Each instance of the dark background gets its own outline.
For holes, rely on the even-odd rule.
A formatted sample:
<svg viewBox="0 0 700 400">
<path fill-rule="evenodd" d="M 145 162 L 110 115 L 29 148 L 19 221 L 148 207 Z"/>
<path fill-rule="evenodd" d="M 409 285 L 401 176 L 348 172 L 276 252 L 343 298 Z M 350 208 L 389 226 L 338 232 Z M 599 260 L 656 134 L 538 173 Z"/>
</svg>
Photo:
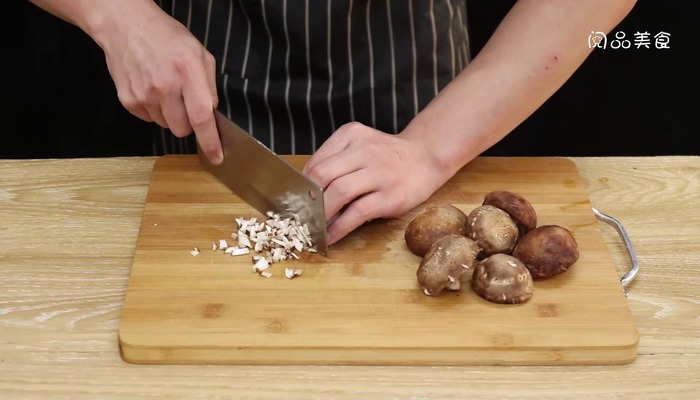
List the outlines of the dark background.
<svg viewBox="0 0 700 400">
<path fill-rule="evenodd" d="M 691 0 L 639 0 L 629 17 L 613 31 L 624 31 L 631 40 L 635 31 L 666 32 L 670 34 L 670 49 L 638 49 L 596 50 L 562 88 L 533 115 L 500 143 L 486 153 L 493 155 L 551 155 L 574 156 L 641 155 L 698 155 L 700 151 L 696 138 L 691 139 L 691 120 L 698 112 L 696 67 L 691 60 L 691 52 L 696 49 L 691 21 L 698 20 L 699 3 Z M 12 17 L 5 20 L 3 73 L 0 77 L 5 98 L 2 119 L 5 123 L 0 144 L 0 158 L 26 158 L 152 155 L 151 136 L 157 126 L 139 120 L 124 110 L 119 103 L 101 51 L 86 35 L 76 28 L 42 11 L 24 0 L 8 0 L 3 14 Z M 477 53 L 515 1 L 497 0 L 468 0 L 468 18 L 473 54 Z M 15 28 L 7 28 L 11 21 Z"/>
</svg>

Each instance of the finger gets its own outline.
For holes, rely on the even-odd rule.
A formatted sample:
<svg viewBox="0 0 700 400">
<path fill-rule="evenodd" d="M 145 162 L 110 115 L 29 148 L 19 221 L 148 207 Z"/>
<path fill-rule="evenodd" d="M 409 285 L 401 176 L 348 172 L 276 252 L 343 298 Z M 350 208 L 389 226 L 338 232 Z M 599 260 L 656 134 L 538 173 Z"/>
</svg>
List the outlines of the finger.
<svg viewBox="0 0 700 400">
<path fill-rule="evenodd" d="M 351 149 L 347 149 L 328 157 L 312 166 L 306 173 L 309 178 L 324 190 L 329 187 L 333 181 L 341 177 L 359 170 L 364 166 L 364 159 L 361 151 Z"/>
<path fill-rule="evenodd" d="M 185 79 L 182 93 L 186 110 L 190 124 L 194 131 L 198 142 L 202 150 L 212 164 L 220 164 L 223 160 L 223 153 L 213 112 L 212 94 L 210 90 L 204 66 L 199 63 L 191 67 L 192 71 Z"/>
<path fill-rule="evenodd" d="M 211 92 L 212 96 L 212 100 L 213 108 L 217 108 L 219 100 L 218 99 L 216 79 L 216 60 L 209 52 L 205 51 L 204 54 L 204 62 L 207 75 L 208 79 L 209 88 Z"/>
<path fill-rule="evenodd" d="M 128 111 L 133 115 L 147 122 L 154 122 L 150 115 L 146 109 L 142 107 L 136 107 L 134 108 L 127 108 Z"/>
<path fill-rule="evenodd" d="M 308 161 L 302 171 L 305 175 L 318 164 L 327 158 L 340 152 L 347 148 L 350 143 L 350 136 L 348 133 L 351 129 L 353 125 L 362 125 L 358 123 L 349 123 L 343 125 L 334 132 L 319 148 Z"/>
<path fill-rule="evenodd" d="M 147 104 L 143 106 L 148 113 L 151 119 L 159 125 L 164 128 L 168 128 L 169 127 L 165 118 L 163 115 L 161 108 L 159 104 Z"/>
<path fill-rule="evenodd" d="M 114 75 L 116 88 L 118 89 L 118 96 L 121 102 L 131 113 L 144 120 L 150 122 L 155 122 L 160 126 L 164 128 L 168 128 L 167 122 L 163 115 L 158 103 L 149 93 L 145 88 L 145 84 L 143 80 L 143 76 L 138 74 L 122 74 Z"/>
<path fill-rule="evenodd" d="M 187 136 L 192 132 L 192 128 L 190 124 L 186 108 L 181 95 L 180 94 L 167 96 L 163 101 L 162 106 L 162 113 L 170 129 L 174 135 L 181 138 Z"/>
<path fill-rule="evenodd" d="M 328 221 L 344 207 L 356 199 L 377 189 L 378 188 L 376 175 L 368 169 L 361 169 L 361 170 L 345 175 L 333 181 L 324 194 L 324 198 L 325 214 Z"/>
<path fill-rule="evenodd" d="M 148 112 L 136 99 L 133 93 L 128 89 L 120 89 L 124 87 L 123 85 L 118 85 L 118 91 L 117 96 L 119 100 L 123 107 L 133 115 L 147 122 L 153 122 L 153 119 Z"/>
<path fill-rule="evenodd" d="M 328 241 L 329 245 L 335 243 L 363 224 L 368 221 L 382 216 L 383 208 L 382 197 L 379 192 L 373 192 L 356 200 L 350 204 L 346 211 L 339 215 L 335 221 L 328 227 Z"/>
</svg>

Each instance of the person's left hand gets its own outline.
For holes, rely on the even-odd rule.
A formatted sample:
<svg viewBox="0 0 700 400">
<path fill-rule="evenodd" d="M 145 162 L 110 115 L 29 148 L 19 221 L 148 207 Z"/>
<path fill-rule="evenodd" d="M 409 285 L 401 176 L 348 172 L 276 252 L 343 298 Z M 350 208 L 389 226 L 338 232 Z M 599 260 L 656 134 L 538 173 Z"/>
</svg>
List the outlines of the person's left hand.
<svg viewBox="0 0 700 400">
<path fill-rule="evenodd" d="M 433 155 L 422 145 L 398 135 L 390 135 L 356 122 L 341 126 L 318 150 L 311 158 L 303 169 L 304 173 L 324 190 L 325 213 L 328 220 L 341 212 L 328 228 L 328 236 L 329 244 L 333 244 L 364 223 L 372 219 L 398 217 L 429 198 L 448 178 Z"/>
</svg>

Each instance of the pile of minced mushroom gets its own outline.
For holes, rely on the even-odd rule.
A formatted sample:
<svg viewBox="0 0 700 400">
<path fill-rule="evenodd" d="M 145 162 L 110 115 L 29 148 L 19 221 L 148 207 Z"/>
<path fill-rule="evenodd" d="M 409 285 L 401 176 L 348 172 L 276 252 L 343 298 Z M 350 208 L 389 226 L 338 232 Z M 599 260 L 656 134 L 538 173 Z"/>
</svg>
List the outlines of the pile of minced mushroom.
<svg viewBox="0 0 700 400">
<path fill-rule="evenodd" d="M 232 256 L 243 256 L 255 252 L 252 256 L 252 271 L 265 278 L 269 278 L 273 276 L 269 270 L 272 264 L 294 259 L 299 260 L 301 252 L 316 253 L 317 251 L 307 224 L 302 224 L 298 215 L 294 214 L 290 217 L 283 217 L 278 213 L 271 211 L 266 211 L 266 219 L 255 217 L 248 218 L 241 216 L 234 219 L 237 225 L 237 231 L 231 234 L 231 238 L 237 242 L 229 244 L 225 238 L 212 243 L 212 251 L 221 251 Z M 284 273 L 286 278 L 293 279 L 302 275 L 302 269 L 285 268 Z M 191 252 L 191 256 L 199 256 L 200 250 L 196 247 Z"/>
<path fill-rule="evenodd" d="M 482 298 L 491 302 L 503 304 L 513 304 L 525 302 L 533 296 L 534 281 L 552 278 L 568 270 L 578 259 L 579 255 L 577 243 L 571 231 L 559 225 L 537 225 L 537 214 L 531 203 L 523 195 L 503 190 L 489 192 L 484 196 L 483 203 L 468 214 L 451 204 L 430 205 L 413 218 L 406 227 L 404 238 L 410 251 L 421 258 L 416 274 L 419 285 L 427 296 L 436 296 L 445 291 L 460 291 L 463 283 L 470 279 L 470 288 Z"/>
</svg>

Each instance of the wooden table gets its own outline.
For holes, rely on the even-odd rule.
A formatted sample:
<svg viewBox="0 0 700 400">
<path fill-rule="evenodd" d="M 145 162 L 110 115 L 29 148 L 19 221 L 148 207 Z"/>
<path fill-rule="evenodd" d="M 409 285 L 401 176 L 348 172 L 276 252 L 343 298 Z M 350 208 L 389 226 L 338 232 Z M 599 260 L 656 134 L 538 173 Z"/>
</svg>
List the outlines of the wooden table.
<svg viewBox="0 0 700 400">
<path fill-rule="evenodd" d="M 574 158 L 588 185 L 593 206 L 619 219 L 625 225 L 639 256 L 640 273 L 630 286 L 628 298 L 641 334 L 638 359 L 632 364 L 612 367 L 472 367 L 466 368 L 388 367 L 257 367 L 235 366 L 139 366 L 123 363 L 118 352 L 117 335 L 120 312 L 154 158 L 0 161 L 0 399 L 105 398 L 131 399 L 142 398 L 349 399 L 584 398 L 627 397 L 631 398 L 700 399 L 700 157 L 654 157 L 646 158 Z M 631 264 L 613 227 L 600 223 L 621 276 Z"/>
</svg>

